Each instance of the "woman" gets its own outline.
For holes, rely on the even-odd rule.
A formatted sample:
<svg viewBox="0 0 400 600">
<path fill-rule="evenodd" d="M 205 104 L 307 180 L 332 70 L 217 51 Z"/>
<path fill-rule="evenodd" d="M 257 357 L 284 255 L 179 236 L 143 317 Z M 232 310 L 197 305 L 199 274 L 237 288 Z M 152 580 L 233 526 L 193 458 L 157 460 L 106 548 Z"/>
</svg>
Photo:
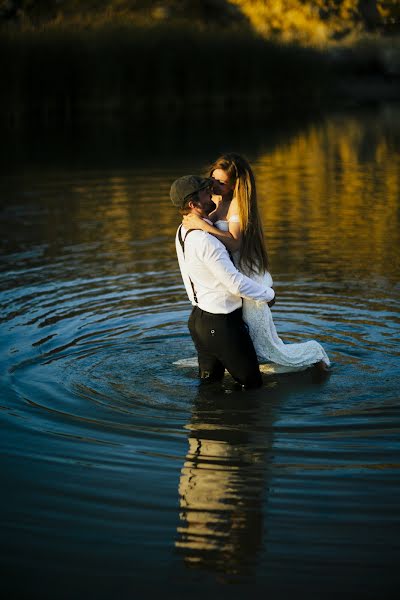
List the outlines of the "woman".
<svg viewBox="0 0 400 600">
<path fill-rule="evenodd" d="M 210 233 L 220 239 L 231 253 L 237 268 L 248 276 L 268 286 L 272 286 L 272 279 L 268 269 L 268 260 L 261 221 L 258 209 L 254 174 L 247 160 L 238 154 L 230 153 L 219 157 L 210 168 L 209 174 L 214 180 L 213 191 L 215 195 L 213 199 L 217 208 L 209 215 L 210 223 L 193 214 L 187 215 L 183 218 L 183 225 L 188 229 L 201 229 Z M 243 299 L 243 319 L 247 324 L 260 363 L 270 362 L 295 369 L 303 369 L 313 365 L 324 372 L 330 364 L 329 358 L 320 344 L 313 340 L 301 343 L 285 344 L 278 336 L 269 306 L 265 304 L 261 305 L 251 300 Z"/>
</svg>

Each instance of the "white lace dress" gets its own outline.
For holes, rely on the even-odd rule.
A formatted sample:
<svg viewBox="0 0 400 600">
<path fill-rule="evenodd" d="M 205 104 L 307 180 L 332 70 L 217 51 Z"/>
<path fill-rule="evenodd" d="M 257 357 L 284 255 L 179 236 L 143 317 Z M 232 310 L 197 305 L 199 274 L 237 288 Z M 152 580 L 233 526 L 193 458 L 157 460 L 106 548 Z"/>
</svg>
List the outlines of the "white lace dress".
<svg viewBox="0 0 400 600">
<path fill-rule="evenodd" d="M 243 318 L 249 328 L 249 332 L 255 348 L 260 364 L 269 363 L 290 368 L 281 370 L 302 370 L 322 360 L 329 366 L 330 361 L 324 349 L 317 341 L 313 340 L 300 343 L 291 343 L 285 344 L 279 336 L 274 324 L 270 307 L 265 303 L 260 303 L 244 298 L 243 303 Z M 271 287 L 273 283 L 271 275 L 267 272 L 261 276 L 252 274 L 250 277 L 258 283 Z M 214 223 L 220 230 L 229 231 L 229 222 L 220 220 Z M 239 222 L 239 216 L 233 215 L 229 221 Z M 233 259 L 237 267 L 238 253 L 233 255 Z"/>
</svg>

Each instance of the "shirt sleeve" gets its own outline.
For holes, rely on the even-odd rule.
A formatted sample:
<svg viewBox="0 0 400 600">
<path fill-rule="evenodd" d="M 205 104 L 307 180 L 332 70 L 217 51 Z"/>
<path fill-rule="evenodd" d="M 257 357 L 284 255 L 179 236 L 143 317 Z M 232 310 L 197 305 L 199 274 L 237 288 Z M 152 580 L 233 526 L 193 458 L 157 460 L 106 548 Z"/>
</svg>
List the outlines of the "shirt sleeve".
<svg viewBox="0 0 400 600">
<path fill-rule="evenodd" d="M 252 300 L 268 302 L 272 300 L 275 296 L 275 292 L 271 287 L 260 285 L 248 277 L 238 271 L 232 262 L 224 245 L 213 236 L 208 234 L 206 235 L 202 245 L 197 248 L 197 252 L 204 261 L 211 275 L 217 279 L 231 294 Z"/>
</svg>

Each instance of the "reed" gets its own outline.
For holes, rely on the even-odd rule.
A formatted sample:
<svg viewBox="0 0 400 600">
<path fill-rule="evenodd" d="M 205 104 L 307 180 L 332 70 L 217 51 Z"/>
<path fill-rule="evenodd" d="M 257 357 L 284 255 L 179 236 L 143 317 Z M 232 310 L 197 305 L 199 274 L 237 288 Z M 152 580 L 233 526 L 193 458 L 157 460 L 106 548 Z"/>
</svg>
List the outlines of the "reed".
<svg viewBox="0 0 400 600">
<path fill-rule="evenodd" d="M 48 119 L 53 115 L 69 118 L 95 112 L 109 112 L 121 114 L 139 114 L 143 111 L 168 111 L 218 109 L 224 110 L 237 106 L 278 104 L 292 98 L 295 90 L 296 103 L 310 102 L 319 94 L 326 81 L 325 61 L 321 53 L 316 50 L 268 42 L 246 31 L 206 31 L 196 28 L 160 25 L 143 27 L 131 24 L 106 24 L 90 29 L 55 26 L 38 30 L 8 30 L 0 32 L 1 81 L 3 89 L 0 98 L 0 108 L 3 117 L 16 120 L 32 114 Z"/>
<path fill-rule="evenodd" d="M 352 73 L 352 59 L 357 70 L 363 62 L 362 52 L 338 53 L 339 59 L 332 60 L 333 53 L 314 48 L 265 40 L 248 30 L 189 27 L 178 23 L 173 25 L 136 23 L 129 21 L 99 22 L 96 27 L 86 27 L 84 20 L 77 26 L 57 22 L 41 27 L 10 28 L 0 31 L 0 49 L 1 71 L 0 119 L 7 122 L 19 123 L 32 118 L 46 121 L 53 118 L 71 120 L 96 115 L 141 116 L 145 114 L 167 115 L 187 111 L 211 111 L 222 114 L 234 110 L 263 111 L 283 106 L 293 110 L 312 107 L 330 100 L 335 84 L 344 72 L 347 76 Z M 370 62 L 371 46 L 365 52 Z"/>
</svg>

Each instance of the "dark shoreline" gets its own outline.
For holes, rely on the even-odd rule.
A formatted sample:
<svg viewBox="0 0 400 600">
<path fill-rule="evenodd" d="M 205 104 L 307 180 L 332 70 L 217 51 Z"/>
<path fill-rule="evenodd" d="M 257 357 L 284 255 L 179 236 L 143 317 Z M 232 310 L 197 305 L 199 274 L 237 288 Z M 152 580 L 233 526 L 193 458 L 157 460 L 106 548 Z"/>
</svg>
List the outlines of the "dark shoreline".
<svg viewBox="0 0 400 600">
<path fill-rule="evenodd" d="M 400 102 L 357 102 L 353 100 L 346 104 L 325 106 L 324 110 L 311 108 L 299 113 L 285 111 L 252 113 L 227 113 L 223 115 L 185 112 L 169 118 L 145 114 L 142 118 L 127 118 L 99 115 L 69 122 L 50 120 L 45 125 L 40 121 L 29 120 L 24 127 L 9 127 L 0 129 L 2 140 L 0 151 L 0 171 L 9 175 L 19 175 L 34 168 L 56 171 L 61 167 L 89 169 L 127 169 L 156 164 L 165 166 L 175 163 L 178 156 L 181 164 L 206 163 L 211 160 L 210 147 L 214 148 L 211 155 L 237 150 L 252 159 L 257 155 L 270 151 L 278 145 L 285 145 L 309 129 L 319 126 L 331 118 L 343 119 L 348 115 L 369 119 L 369 115 L 382 114 L 391 140 L 397 129 L 391 125 L 391 114 L 399 114 Z"/>
<path fill-rule="evenodd" d="M 0 30 L 0 55 L 2 63 L 2 92 L 0 96 L 0 127 L 25 129 L 33 121 L 44 126 L 54 123 L 70 124 L 91 119 L 141 120 L 145 115 L 154 119 L 179 118 L 183 113 L 191 116 L 222 117 L 248 114 L 258 117 L 283 113 L 300 115 L 313 111 L 323 111 L 327 108 L 400 99 L 400 76 L 397 53 L 388 59 L 386 51 L 391 42 L 381 40 L 351 48 L 337 48 L 333 51 L 268 41 L 244 31 L 224 31 L 215 37 L 215 32 L 160 26 L 149 28 L 130 27 L 106 27 L 93 31 L 60 28 L 38 31 Z"/>
</svg>

